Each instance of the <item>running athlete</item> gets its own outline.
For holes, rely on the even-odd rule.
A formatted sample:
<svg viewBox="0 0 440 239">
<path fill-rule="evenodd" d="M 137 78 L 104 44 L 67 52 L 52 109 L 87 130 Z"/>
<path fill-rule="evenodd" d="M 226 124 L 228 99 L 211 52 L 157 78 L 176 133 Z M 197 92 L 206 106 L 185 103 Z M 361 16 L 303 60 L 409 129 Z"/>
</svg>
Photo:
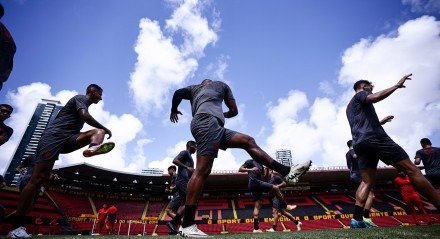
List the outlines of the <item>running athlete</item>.
<svg viewBox="0 0 440 239">
<path fill-rule="evenodd" d="M 179 196 L 178 191 L 177 193 L 176 182 L 177 175 L 176 173 L 177 169 L 175 165 L 172 165 L 168 167 L 168 173 L 170 176 L 170 180 L 168 183 L 169 187 L 166 187 L 165 192 L 170 193 L 172 194 L 172 198 L 167 208 L 166 209 L 166 213 L 170 218 L 174 218 L 177 211 L 180 206 L 181 202 L 181 198 Z"/>
<path fill-rule="evenodd" d="M 45 130 L 41 137 L 36 150 L 36 163 L 30 180 L 24 188 L 20 196 L 16 213 L 14 217 L 14 222 L 11 230 L 7 236 L 14 238 L 17 237 L 25 238 L 29 237 L 23 224 L 26 213 L 30 211 L 33 202 L 39 188 L 49 179 L 50 173 L 56 160 L 58 160 L 59 154 L 66 154 L 77 150 L 85 146 L 90 145 L 87 149 L 83 151 L 83 155 L 86 157 L 107 153 L 113 149 L 115 144 L 112 142 L 102 143 L 106 133 L 109 139 L 112 135 L 111 131 L 95 120 L 88 112 L 88 107 L 101 101 L 103 91 L 101 87 L 95 84 L 90 84 L 86 90 L 86 95 L 77 95 L 71 98 Z M 85 122 L 86 123 L 97 128 L 84 132 L 80 132 Z"/>
<path fill-rule="evenodd" d="M 176 185 L 178 196 L 180 199 L 180 205 L 176 212 L 175 217 L 171 221 L 166 224 L 170 230 L 170 234 L 177 234 L 178 232 L 176 226 L 181 223 L 182 216 L 185 210 L 185 202 L 187 190 L 187 186 L 190 179 L 194 171 L 194 161 L 191 155 L 195 153 L 197 146 L 195 141 L 188 141 L 186 144 L 186 150 L 182 151 L 174 158 L 173 163 L 178 166 L 178 172 L 176 180 Z"/>
<path fill-rule="evenodd" d="M 179 234 L 183 237 L 206 237 L 209 235 L 198 229 L 194 221 L 197 204 L 205 182 L 210 173 L 214 160 L 217 156 L 219 149 L 225 150 L 228 148 L 240 148 L 246 150 L 251 157 L 260 163 L 280 173 L 284 176 L 287 182 L 297 182 L 302 175 L 307 172 L 311 164 L 310 160 L 290 168 L 279 163 L 274 160 L 258 146 L 253 138 L 247 135 L 224 128 L 225 118 L 232 118 L 238 114 L 238 109 L 233 95 L 229 86 L 223 82 L 204 79 L 201 84 L 193 85 L 175 91 L 173 96 L 170 117 L 171 122 L 178 123 L 178 115 L 182 113 L 177 109 L 183 99 L 189 100 L 191 104 L 193 118 L 191 122 L 191 132 L 197 143 L 197 161 L 196 168 L 193 175 L 188 183 L 188 188 L 185 208 L 185 212 Z M 223 112 L 222 105 L 224 101 L 229 111 Z"/>
</svg>

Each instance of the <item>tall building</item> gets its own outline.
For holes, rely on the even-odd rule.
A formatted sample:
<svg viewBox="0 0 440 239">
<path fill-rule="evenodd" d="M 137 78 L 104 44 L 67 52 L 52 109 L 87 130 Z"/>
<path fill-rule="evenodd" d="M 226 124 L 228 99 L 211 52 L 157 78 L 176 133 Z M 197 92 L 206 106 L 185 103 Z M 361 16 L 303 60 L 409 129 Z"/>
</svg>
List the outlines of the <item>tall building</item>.
<svg viewBox="0 0 440 239">
<path fill-rule="evenodd" d="M 291 150 L 283 149 L 281 149 L 276 151 L 276 160 L 280 163 L 287 166 L 292 166 L 292 157 Z"/>
<path fill-rule="evenodd" d="M 61 109 L 63 107 L 59 101 L 43 99 L 37 106 L 34 113 L 31 118 L 29 123 L 19 144 L 10 162 L 4 177 L 7 184 L 12 186 L 16 185 L 19 173 L 14 170 L 19 166 L 23 159 L 24 159 L 30 155 L 34 155 L 40 138 L 41 138 L 42 134 L 48 125 L 56 116 Z"/>
</svg>

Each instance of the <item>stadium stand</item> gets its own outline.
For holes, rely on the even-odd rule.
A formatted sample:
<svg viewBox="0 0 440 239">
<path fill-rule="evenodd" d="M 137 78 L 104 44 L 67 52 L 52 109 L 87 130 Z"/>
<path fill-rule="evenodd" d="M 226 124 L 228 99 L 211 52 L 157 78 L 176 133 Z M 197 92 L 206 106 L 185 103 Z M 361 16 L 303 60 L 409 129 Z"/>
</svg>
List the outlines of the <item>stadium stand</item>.
<svg viewBox="0 0 440 239">
<path fill-rule="evenodd" d="M 91 234 L 97 209 L 104 203 L 115 202 L 119 210 L 117 223 L 115 227 L 120 235 L 168 235 L 168 230 L 164 223 L 170 219 L 163 214 L 170 198 L 163 192 L 168 175 L 156 176 L 144 176 L 124 174 L 112 171 L 105 171 L 101 168 L 95 169 L 89 165 L 75 165 L 75 167 L 57 168 L 56 172 L 64 177 L 61 181 L 52 183 L 47 195 L 40 196 L 27 219 L 27 227 L 30 232 L 35 230 L 34 220 L 41 215 L 44 224 L 38 230 L 43 234 L 55 233 L 68 234 Z M 286 188 L 284 192 L 287 203 L 299 206 L 291 212 L 301 222 L 303 230 L 336 229 L 348 227 L 352 216 L 354 200 L 354 190 L 346 188 L 349 172 L 345 169 L 333 167 L 328 169 L 312 169 L 299 184 Z M 247 189 L 247 175 L 231 172 L 217 172 L 210 176 L 196 212 L 196 218 L 200 229 L 210 234 L 251 232 L 253 228 L 252 212 L 254 203 Z M 376 195 L 371 214 L 374 222 L 381 227 L 408 225 L 415 225 L 412 217 L 406 213 L 408 209 L 402 201 L 399 193 L 390 182 L 396 175 L 395 169 L 381 168 L 378 174 L 378 182 L 375 188 Z M 0 204 L 6 207 L 6 212 L 10 213 L 15 209 L 19 194 L 15 188 L 7 187 L 0 190 Z M 264 199 L 260 217 L 260 229 L 265 230 L 272 226 L 272 212 L 271 199 L 268 194 Z M 282 216 L 277 230 L 287 229 L 292 231 L 296 230 L 295 224 Z M 69 222 L 54 229 L 49 227 L 49 220 L 55 218 Z M 439 222 L 440 214 L 434 214 L 434 207 L 425 201 L 426 211 Z M 0 234 L 5 235 L 11 226 L 7 222 L 0 225 Z M 105 178 L 99 180 L 95 175 L 105 174 Z M 140 183 L 136 185 L 131 182 L 136 179 Z M 118 183 L 112 180 L 118 177 Z"/>
</svg>

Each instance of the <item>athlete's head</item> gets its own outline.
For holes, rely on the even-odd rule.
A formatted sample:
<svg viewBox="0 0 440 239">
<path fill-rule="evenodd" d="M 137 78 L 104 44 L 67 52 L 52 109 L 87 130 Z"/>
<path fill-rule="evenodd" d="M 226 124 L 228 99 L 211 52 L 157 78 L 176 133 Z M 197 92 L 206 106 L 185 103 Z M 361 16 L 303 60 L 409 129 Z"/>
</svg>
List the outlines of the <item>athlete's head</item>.
<svg viewBox="0 0 440 239">
<path fill-rule="evenodd" d="M 421 146 L 424 148 L 427 146 L 431 146 L 432 145 L 431 141 L 427 138 L 422 138 L 420 141 Z"/>
<path fill-rule="evenodd" d="M 356 82 L 353 87 L 354 91 L 357 92 L 361 90 L 367 91 L 368 92 L 372 92 L 374 85 L 373 86 L 372 82 L 365 80 L 360 80 Z"/>
<path fill-rule="evenodd" d="M 186 148 L 191 154 L 196 152 L 197 146 L 196 142 L 191 140 L 186 143 Z"/>
<path fill-rule="evenodd" d="M 203 85 L 208 84 L 213 81 L 209 79 L 204 79 L 201 84 Z"/>
<path fill-rule="evenodd" d="M 352 140 L 348 140 L 347 143 L 347 145 L 349 148 L 352 147 Z"/>
<path fill-rule="evenodd" d="M 9 118 L 13 110 L 13 107 L 11 105 L 5 104 L 0 104 L 0 122 L 2 122 L 8 118 Z"/>
<path fill-rule="evenodd" d="M 106 209 L 108 206 L 105 202 L 102 207 L 102 208 Z"/>
<path fill-rule="evenodd" d="M 170 175 L 174 174 L 177 170 L 176 166 L 174 165 L 172 165 L 168 167 L 168 174 Z"/>
<path fill-rule="evenodd" d="M 91 84 L 87 87 L 86 91 L 86 95 L 88 95 L 92 102 L 92 103 L 98 103 L 101 99 L 102 101 L 102 95 L 103 89 L 99 86 L 95 84 Z"/>
</svg>

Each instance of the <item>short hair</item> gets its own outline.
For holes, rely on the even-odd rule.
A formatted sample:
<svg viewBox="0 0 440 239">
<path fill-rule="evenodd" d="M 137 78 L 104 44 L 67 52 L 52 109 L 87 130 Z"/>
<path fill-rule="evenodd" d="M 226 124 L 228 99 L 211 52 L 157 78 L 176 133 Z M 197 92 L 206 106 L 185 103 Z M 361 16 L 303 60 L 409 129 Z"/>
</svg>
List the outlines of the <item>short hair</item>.
<svg viewBox="0 0 440 239">
<path fill-rule="evenodd" d="M 347 146 L 350 147 L 352 146 L 352 140 L 348 140 L 347 142 Z"/>
<path fill-rule="evenodd" d="M 196 142 L 191 140 L 186 143 L 186 147 L 190 147 L 192 145 L 196 145 Z"/>
<path fill-rule="evenodd" d="M 356 81 L 353 87 L 354 91 L 355 91 L 359 88 L 361 84 L 367 84 L 371 85 L 372 83 L 369 81 L 361 79 L 362 80 L 358 80 L 357 83 Z"/>
<path fill-rule="evenodd" d="M 211 79 L 204 79 L 202 82 L 203 85 L 205 82 L 212 81 Z"/>
<path fill-rule="evenodd" d="M 172 165 L 168 167 L 168 170 L 173 169 L 175 172 L 177 169 L 175 165 Z"/>
<path fill-rule="evenodd" d="M 427 138 L 422 138 L 420 141 L 421 145 L 432 145 L 431 141 Z"/>
<path fill-rule="evenodd" d="M 1 107 L 7 108 L 11 110 L 11 113 L 13 111 L 13 107 L 11 105 L 7 104 L 0 104 L 0 108 Z"/>
<path fill-rule="evenodd" d="M 99 86 L 96 84 L 91 84 L 87 87 L 86 92 L 86 93 L 90 93 L 91 91 L 96 90 L 103 91 L 103 89 Z"/>
</svg>

